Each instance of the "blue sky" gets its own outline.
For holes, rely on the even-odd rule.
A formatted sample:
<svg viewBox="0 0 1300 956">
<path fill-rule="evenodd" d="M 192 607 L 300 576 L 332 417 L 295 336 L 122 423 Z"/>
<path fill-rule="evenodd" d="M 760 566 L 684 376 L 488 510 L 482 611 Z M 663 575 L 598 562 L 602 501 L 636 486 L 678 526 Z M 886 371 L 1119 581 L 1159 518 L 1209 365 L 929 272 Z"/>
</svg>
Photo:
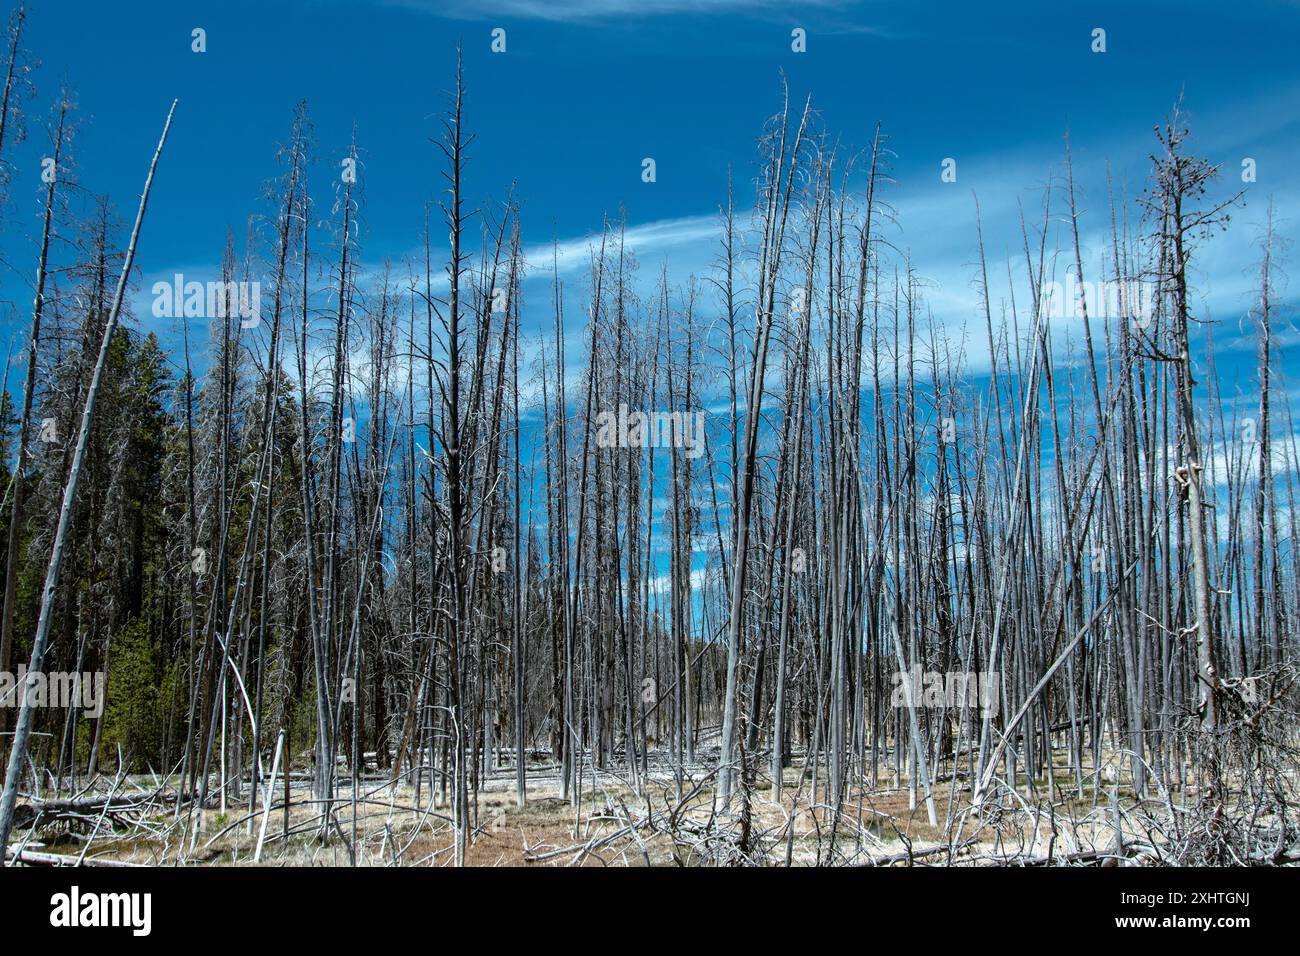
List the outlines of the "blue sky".
<svg viewBox="0 0 1300 956">
<path fill-rule="evenodd" d="M 525 244 L 540 253 L 554 237 L 578 254 L 606 214 L 625 208 L 647 282 L 666 258 L 675 282 L 707 271 L 717 252 L 715 221 L 730 162 L 736 170 L 738 205 L 746 205 L 761 122 L 778 107 L 782 70 L 797 100 L 811 93 L 826 127 L 852 146 L 866 146 L 877 121 L 889 136 L 900 226 L 889 237 L 931 282 L 927 300 L 941 322 L 961 328 L 973 316 L 974 190 L 980 196 L 993 275 L 1000 255 L 1018 256 L 1017 202 L 1036 211 L 1042 184 L 1062 170 L 1063 132 L 1070 128 L 1088 245 L 1106 230 L 1105 163 L 1132 194 L 1140 190 L 1154 143 L 1151 130 L 1183 92 L 1197 150 L 1225 167 L 1227 188 L 1234 187 L 1241 157 L 1255 158 L 1259 175 L 1230 231 L 1206 248 L 1195 279 L 1209 315 L 1234 321 L 1250 305 L 1256 249 L 1250 244 L 1268 195 L 1275 197 L 1284 235 L 1296 235 L 1299 75 L 1292 65 L 1300 36 L 1300 4 L 1272 0 L 1240 7 L 1201 3 L 1034 3 L 989 10 L 967 3 L 778 3 L 767 0 L 578 0 L 574 2 L 425 0 L 103 4 L 39 1 L 31 5 L 26 45 L 42 63 L 33 76 L 39 95 L 27 105 L 29 140 L 10 156 L 13 170 L 0 245 L 7 263 L 0 285 L 19 344 L 29 318 L 45 118 L 56 86 L 65 76 L 76 92 L 84 122 L 76 140 L 77 179 L 88 191 L 110 195 L 123 219 L 131 216 L 147 159 L 172 96 L 181 100 L 139 249 L 135 320 L 148 329 L 148 284 L 175 272 L 210 273 L 219 261 L 228 227 L 242 240 L 249 214 L 267 211 L 261 196 L 297 100 L 308 99 L 319 148 L 313 189 L 322 218 L 354 123 L 364 162 L 363 256 L 369 265 L 410 253 L 419 245 L 424 202 L 439 191 L 436 113 L 445 107 L 457 42 L 464 43 L 468 126 L 475 132 L 466 194 L 479 204 L 500 201 L 513 181 L 522 200 Z M 939 181 L 944 157 L 958 159 L 958 183 Z M 507 53 L 490 52 L 492 28 L 507 30 Z M 657 183 L 640 182 L 641 159 L 656 159 Z M 792 28 L 807 30 L 807 53 L 791 52 Z M 206 30 L 207 53 L 191 52 L 191 29 Z M 1105 54 L 1089 49 L 1096 26 L 1107 30 Z M 580 282 L 585 257 L 573 254 L 569 265 Z"/>
<path fill-rule="evenodd" d="M 1229 230 L 1200 249 L 1193 274 L 1199 316 L 1212 319 L 1226 394 L 1254 404 L 1254 336 L 1244 317 L 1254 301 L 1258 251 L 1254 241 L 1271 195 L 1283 238 L 1300 234 L 1300 72 L 1300 3 L 1265 0 L 1254 4 L 1057 2 L 988 6 L 963 2 L 879 3 L 687 0 L 314 0 L 136 3 L 38 0 L 30 5 L 26 46 L 39 61 L 25 144 L 7 153 L 11 173 L 0 241 L 0 331 L 12 349 L 10 389 L 20 389 L 41 203 L 40 162 L 49 149 L 44 123 L 59 83 L 66 77 L 80 105 L 76 179 L 88 193 L 109 195 L 124 221 L 133 215 L 145 168 L 171 98 L 180 100 L 138 251 L 131 324 L 178 343 L 177 321 L 150 316 L 151 284 L 179 272 L 200 280 L 215 277 L 229 228 L 242 243 L 249 215 L 268 213 L 264 193 L 297 101 L 308 100 L 318 148 L 311 186 L 319 219 L 325 219 L 354 125 L 362 156 L 362 259 L 368 271 L 419 250 L 425 205 L 441 188 L 437 115 L 446 107 L 457 43 L 464 45 L 467 125 L 475 134 L 465 192 L 471 205 L 497 203 L 514 183 L 521 201 L 525 246 L 538 272 L 525 287 L 525 335 L 549 334 L 549 243 L 558 239 L 569 300 L 571 373 L 580 368 L 587 245 L 605 217 L 625 208 L 642 284 L 652 285 L 666 260 L 673 283 L 708 274 L 719 252 L 717 215 L 732 164 L 740 209 L 752 202 L 756 136 L 780 103 L 782 73 L 798 103 L 810 93 L 824 126 L 848 147 L 866 148 L 878 122 L 890 139 L 893 183 L 883 194 L 899 215 L 886 237 L 927 281 L 926 305 L 956 339 L 968 334 L 964 367 L 977 376 L 988 360 L 975 286 L 974 192 L 980 197 L 995 309 L 1007 297 L 1006 260 L 1020 268 L 1019 203 L 1036 216 L 1044 184 L 1063 175 L 1064 131 L 1070 129 L 1089 267 L 1108 241 L 1107 163 L 1118 189 L 1140 193 L 1156 143 L 1151 131 L 1182 93 L 1191 121 L 1193 150 L 1224 167 L 1223 195 L 1240 187 L 1240 160 L 1254 158 L 1258 174 Z M 1277 330 L 1279 389 L 1300 399 L 1287 374 L 1299 342 L 1293 309 L 1283 308 Z M 506 29 L 507 52 L 491 53 L 491 30 Z M 957 159 L 957 183 L 940 181 L 941 162 Z M 806 30 L 807 53 L 791 51 L 791 29 Z M 640 181 L 643 158 L 656 159 L 657 182 Z M 206 30 L 206 53 L 191 52 L 192 29 Z M 1106 53 L 1092 53 L 1092 30 L 1106 30 Z M 700 299 L 705 318 L 717 302 Z"/>
</svg>

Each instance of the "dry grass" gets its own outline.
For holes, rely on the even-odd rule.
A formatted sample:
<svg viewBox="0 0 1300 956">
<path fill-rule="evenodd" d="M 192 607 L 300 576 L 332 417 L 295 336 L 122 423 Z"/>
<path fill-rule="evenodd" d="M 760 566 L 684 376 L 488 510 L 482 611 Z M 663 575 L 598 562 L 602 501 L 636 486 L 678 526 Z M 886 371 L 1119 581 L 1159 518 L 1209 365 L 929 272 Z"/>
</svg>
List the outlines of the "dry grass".
<svg viewBox="0 0 1300 956">
<path fill-rule="evenodd" d="M 1067 767 L 1057 766 L 1036 783 L 1037 799 L 1007 795 L 982 813 L 974 810 L 966 782 L 943 779 L 932 789 L 937 821 L 930 823 L 924 796 L 884 776 L 876 786 L 851 790 L 838 813 L 825 803 L 825 778 L 815 782 L 798 765 L 786 771 L 779 793 L 763 778 L 749 796 L 747 837 L 741 837 L 740 806 L 728 817 L 717 816 L 709 773 L 703 770 L 681 783 L 664 774 L 653 775 L 638 793 L 615 773 L 586 774 L 579 807 L 566 799 L 553 772 L 531 767 L 527 804 L 516 807 L 513 772 L 505 767 L 488 776 L 477 798 L 462 864 L 470 866 L 671 866 L 733 859 L 717 847 L 748 840 L 744 851 L 756 862 L 808 865 L 837 861 L 910 863 L 913 855 L 938 848 L 952 849 L 952 862 L 1061 854 L 1107 846 L 1113 838 L 1113 800 L 1128 811 L 1139 806 L 1123 761 L 1109 761 L 1114 773 L 1087 776 L 1082 794 Z M 140 826 L 117 834 L 106 826 L 96 834 L 87 857 L 140 864 L 251 865 L 262 816 L 232 803 L 224 814 L 211 809 L 191 820 L 168 809 L 140 819 Z M 453 865 L 456 838 L 447 810 L 424 789 L 418 800 L 412 787 L 374 782 L 363 788 L 356 810 L 357 865 Z M 350 865 L 354 810 L 346 792 L 333 804 L 335 827 L 322 834 L 320 810 L 303 792 L 294 791 L 287 830 L 282 806 L 272 809 L 260 866 Z M 90 828 L 76 824 L 43 828 L 27 846 L 76 858 L 84 846 Z M 930 862 L 950 861 L 941 853 Z"/>
</svg>

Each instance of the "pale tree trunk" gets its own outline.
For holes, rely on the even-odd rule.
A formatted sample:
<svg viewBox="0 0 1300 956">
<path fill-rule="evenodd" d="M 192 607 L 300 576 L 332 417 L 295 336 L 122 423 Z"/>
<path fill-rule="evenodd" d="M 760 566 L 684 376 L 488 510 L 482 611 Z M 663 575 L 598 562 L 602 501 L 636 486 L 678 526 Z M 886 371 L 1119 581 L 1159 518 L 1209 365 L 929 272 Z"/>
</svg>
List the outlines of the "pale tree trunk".
<svg viewBox="0 0 1300 956">
<path fill-rule="evenodd" d="M 810 102 L 805 105 L 798 132 L 786 157 L 788 105 L 780 117 L 781 132 L 771 158 L 764 224 L 764 243 L 760 265 L 760 290 L 746 422 L 745 453 L 741 462 L 741 486 L 735 516 L 734 554 L 728 633 L 726 670 L 718 777 L 718 795 L 722 808 L 729 809 L 732 787 L 739 655 L 749 546 L 749 521 L 754 495 L 754 481 L 757 462 L 757 444 L 767 356 L 775 309 L 775 289 L 796 168 L 810 110 Z"/>
<path fill-rule="evenodd" d="M 112 305 L 105 324 L 97 360 L 87 394 L 76 445 L 62 499 L 60 513 L 44 584 L 28 677 L 29 687 L 41 670 L 53 620 L 54 607 L 64 547 L 70 526 L 96 404 L 131 270 L 154 176 L 170 128 L 176 104 L 174 100 L 168 112 L 161 136 L 149 167 Z M 34 710 L 24 692 L 8 763 L 3 792 L 0 796 L 0 862 L 7 847 L 19 784 L 26 758 Z"/>
<path fill-rule="evenodd" d="M 53 174 L 47 187 L 33 309 L 33 316 L 22 411 L 18 431 L 19 448 L 12 484 L 13 501 L 10 515 L 2 616 L 0 616 L 0 671 L 8 672 L 11 667 L 14 607 L 16 595 L 19 538 L 21 531 L 31 418 L 36 382 L 42 320 L 45 307 L 45 289 L 48 271 L 48 260 L 53 214 L 65 136 L 65 124 L 69 102 L 65 94 L 61 99 L 57 127 L 54 138 Z M 0 708 L 0 730 L 8 726 L 10 710 Z"/>
</svg>

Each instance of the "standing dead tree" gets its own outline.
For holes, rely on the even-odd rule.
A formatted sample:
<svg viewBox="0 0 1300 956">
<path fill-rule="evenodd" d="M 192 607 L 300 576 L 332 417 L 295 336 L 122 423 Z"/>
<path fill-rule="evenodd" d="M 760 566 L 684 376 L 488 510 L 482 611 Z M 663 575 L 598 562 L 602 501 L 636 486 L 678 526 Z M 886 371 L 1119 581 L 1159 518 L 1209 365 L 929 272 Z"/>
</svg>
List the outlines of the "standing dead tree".
<svg viewBox="0 0 1300 956">
<path fill-rule="evenodd" d="M 42 594 L 41 609 L 33 642 L 32 658 L 29 667 L 29 681 L 34 682 L 41 672 L 53 617 L 53 608 L 58 588 L 63 549 L 76 499 L 82 464 L 94 415 L 98 393 L 129 278 L 155 172 L 170 128 L 176 104 L 173 100 L 146 176 L 137 213 L 111 307 L 106 321 L 98 356 L 81 418 L 81 424 L 68 478 L 65 484 L 59 522 L 54 539 Z M 0 795 L 0 855 L 7 848 L 19 784 L 27 758 L 27 748 L 33 717 L 33 705 L 24 691 L 9 757 L 3 791 Z"/>
</svg>

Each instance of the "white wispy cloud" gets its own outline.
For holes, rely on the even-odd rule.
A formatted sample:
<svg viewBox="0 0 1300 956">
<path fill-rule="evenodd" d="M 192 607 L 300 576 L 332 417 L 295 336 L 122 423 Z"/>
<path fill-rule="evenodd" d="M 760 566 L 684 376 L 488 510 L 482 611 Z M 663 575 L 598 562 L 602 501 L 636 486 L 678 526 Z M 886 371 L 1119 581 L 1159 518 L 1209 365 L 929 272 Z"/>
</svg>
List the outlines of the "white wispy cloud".
<svg viewBox="0 0 1300 956">
<path fill-rule="evenodd" d="M 734 13 L 739 12 L 776 14 L 794 9 L 836 9 L 846 6 L 845 0 L 386 0 L 392 5 L 425 11 L 441 17 L 466 20 L 499 17 L 567 22 L 656 17 L 665 15 Z"/>
</svg>

